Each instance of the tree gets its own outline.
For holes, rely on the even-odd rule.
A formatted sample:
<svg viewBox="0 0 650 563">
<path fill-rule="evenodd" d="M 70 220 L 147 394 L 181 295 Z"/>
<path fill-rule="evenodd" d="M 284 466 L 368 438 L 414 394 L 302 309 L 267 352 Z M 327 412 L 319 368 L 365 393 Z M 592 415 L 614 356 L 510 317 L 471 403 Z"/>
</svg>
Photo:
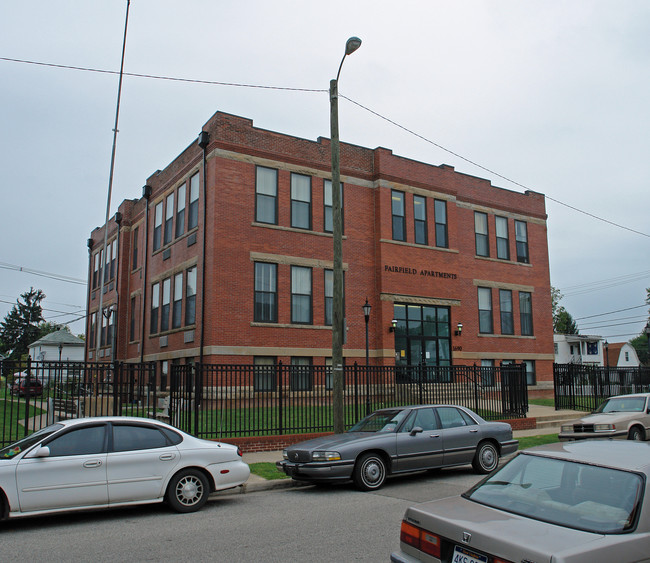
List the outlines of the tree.
<svg viewBox="0 0 650 563">
<path fill-rule="evenodd" d="M 579 330 L 577 324 L 569 312 L 564 307 L 559 305 L 559 303 L 563 296 L 559 289 L 551 286 L 552 311 L 553 319 L 553 329 L 555 334 L 579 334 Z"/>
<path fill-rule="evenodd" d="M 41 304 L 46 295 L 40 290 L 36 290 L 32 287 L 29 291 L 22 294 L 0 325 L 0 338 L 3 352 L 10 352 L 9 358 L 13 360 L 19 360 L 23 355 L 27 354 L 29 345 L 39 338 L 39 324 L 44 322 Z"/>
<path fill-rule="evenodd" d="M 579 330 L 575 321 L 569 312 L 563 307 L 559 307 L 555 316 L 554 315 L 553 323 L 554 333 L 559 334 L 566 334 L 575 335 L 579 334 Z"/>
</svg>

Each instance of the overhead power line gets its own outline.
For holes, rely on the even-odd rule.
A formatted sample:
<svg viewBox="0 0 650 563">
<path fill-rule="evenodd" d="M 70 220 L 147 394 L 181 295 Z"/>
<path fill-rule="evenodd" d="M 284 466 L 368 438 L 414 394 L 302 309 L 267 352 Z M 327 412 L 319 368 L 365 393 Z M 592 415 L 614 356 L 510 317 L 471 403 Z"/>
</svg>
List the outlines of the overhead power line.
<svg viewBox="0 0 650 563">
<path fill-rule="evenodd" d="M 0 269 L 3 269 L 28 273 L 34 275 L 59 281 L 81 285 L 87 285 L 87 281 L 69 276 L 41 271 L 21 266 L 0 262 Z"/>
<path fill-rule="evenodd" d="M 426 142 L 464 161 L 525 190 L 535 191 L 525 185 L 480 164 L 462 155 L 443 146 L 354 100 L 339 93 L 340 97 L 381 119 Z M 198 79 L 191 79 L 138 73 L 122 72 L 123 75 L 132 77 L 190 83 L 247 88 L 318 93 L 328 93 L 327 89 L 284 87 L 254 84 L 238 83 Z M 55 68 L 116 75 L 120 75 L 119 71 L 50 63 L 6 57 L 0 57 L 0 60 L 11 62 Z M 649 238 L 650 234 L 642 232 L 609 220 L 561 201 L 544 193 L 545 198 L 567 208 L 618 228 Z"/>
<path fill-rule="evenodd" d="M 592 315 L 586 316 L 584 317 L 574 318 L 575 321 L 604 316 L 630 310 L 632 310 L 648 306 L 648 304 L 644 304 L 636 306 L 627 308 L 620 309 L 613 311 Z"/>
</svg>

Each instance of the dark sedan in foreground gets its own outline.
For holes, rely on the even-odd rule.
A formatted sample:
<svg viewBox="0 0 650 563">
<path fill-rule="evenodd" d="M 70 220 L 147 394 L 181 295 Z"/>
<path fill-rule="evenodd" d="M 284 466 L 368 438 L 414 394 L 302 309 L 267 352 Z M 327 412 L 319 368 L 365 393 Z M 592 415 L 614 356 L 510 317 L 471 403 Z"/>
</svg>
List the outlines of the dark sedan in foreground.
<svg viewBox="0 0 650 563">
<path fill-rule="evenodd" d="M 650 561 L 650 505 L 645 500 L 650 469 L 650 446 L 644 443 L 615 441 L 581 441 L 550 444 L 521 452 L 513 459 L 462 495 L 423 503 L 408 508 L 401 525 L 400 550 L 391 555 L 392 563 L 543 563 L 626 563 Z"/>
<path fill-rule="evenodd" d="M 325 436 L 293 445 L 283 451 L 283 460 L 275 463 L 279 469 L 295 480 L 314 482 L 331 482 L 352 480 L 360 490 L 374 490 L 380 488 L 388 475 L 430 469 L 471 464 L 478 473 L 489 473 L 498 466 L 499 457 L 517 451 L 518 441 L 513 439 L 511 425 L 501 422 L 488 422 L 467 408 L 454 405 L 424 405 L 381 409 L 367 416 L 345 433 Z"/>
</svg>

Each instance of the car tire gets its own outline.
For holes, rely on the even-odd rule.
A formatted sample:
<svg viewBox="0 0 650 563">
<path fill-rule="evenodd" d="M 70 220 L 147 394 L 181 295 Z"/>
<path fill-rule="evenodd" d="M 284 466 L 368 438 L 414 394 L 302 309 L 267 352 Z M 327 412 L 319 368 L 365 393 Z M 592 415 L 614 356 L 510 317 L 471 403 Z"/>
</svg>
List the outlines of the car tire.
<svg viewBox="0 0 650 563">
<path fill-rule="evenodd" d="M 644 441 L 645 439 L 645 433 L 643 429 L 637 426 L 633 426 L 629 431 L 628 436 L 628 440 L 640 441 Z"/>
<path fill-rule="evenodd" d="M 204 474 L 200 471 L 192 469 L 187 469 L 179 472 L 172 478 L 167 488 L 166 499 L 171 508 L 175 511 L 181 513 L 187 513 L 199 510 L 207 501 L 210 491 L 209 483 Z"/>
<path fill-rule="evenodd" d="M 387 473 L 387 469 L 385 461 L 379 454 L 373 453 L 368 453 L 361 456 L 358 460 L 355 466 L 353 479 L 355 484 L 360 490 L 367 491 L 379 489 L 385 481 Z"/>
<path fill-rule="evenodd" d="M 476 473 L 481 474 L 487 474 L 494 470 L 498 466 L 499 458 L 498 450 L 492 442 L 484 441 L 479 444 L 472 462 L 472 465 Z"/>
</svg>

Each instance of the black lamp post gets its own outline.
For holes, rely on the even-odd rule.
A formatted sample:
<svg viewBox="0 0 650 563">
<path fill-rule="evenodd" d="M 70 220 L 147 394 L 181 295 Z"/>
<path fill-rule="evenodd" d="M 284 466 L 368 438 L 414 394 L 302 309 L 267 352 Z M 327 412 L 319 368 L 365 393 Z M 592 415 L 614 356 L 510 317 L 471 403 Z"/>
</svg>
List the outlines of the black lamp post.
<svg viewBox="0 0 650 563">
<path fill-rule="evenodd" d="M 650 363 L 650 320 L 649 320 L 646 325 L 644 329 L 644 333 L 646 334 L 648 341 L 648 353 L 649 357 L 648 360 Z"/>
<path fill-rule="evenodd" d="M 371 306 L 368 302 L 367 297 L 365 303 L 362 307 L 364 313 L 365 323 L 365 341 L 366 363 L 366 415 L 370 414 L 369 379 L 369 319 L 371 310 Z"/>
</svg>

